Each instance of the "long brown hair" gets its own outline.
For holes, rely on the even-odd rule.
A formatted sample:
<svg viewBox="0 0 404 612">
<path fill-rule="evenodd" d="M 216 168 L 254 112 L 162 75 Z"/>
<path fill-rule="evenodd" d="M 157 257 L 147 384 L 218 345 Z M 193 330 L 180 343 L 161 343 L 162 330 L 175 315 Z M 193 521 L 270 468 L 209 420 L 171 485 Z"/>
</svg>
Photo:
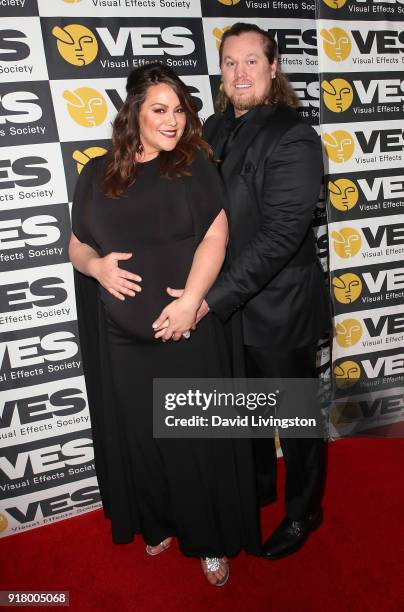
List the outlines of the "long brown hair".
<svg viewBox="0 0 404 612">
<path fill-rule="evenodd" d="M 166 66 L 156 62 L 133 70 L 129 75 L 126 86 L 127 97 L 123 105 L 117 114 L 113 124 L 112 146 L 106 158 L 105 169 L 102 184 L 102 191 L 107 197 L 117 198 L 125 195 L 129 186 L 136 180 L 136 155 L 142 152 L 143 148 L 140 138 L 139 111 L 146 98 L 149 87 L 161 83 L 167 84 L 177 95 L 186 117 L 186 125 L 182 136 L 174 150 L 160 152 L 160 169 L 163 176 L 171 177 L 189 175 L 187 168 L 192 161 L 198 149 L 203 150 L 209 158 L 213 155 L 209 146 L 202 138 L 202 128 L 190 94 L 186 86 L 179 78 L 173 70 Z"/>
<path fill-rule="evenodd" d="M 225 41 L 232 36 L 238 36 L 244 33 L 255 32 L 261 36 L 264 44 L 264 51 L 270 65 L 278 58 L 278 47 L 274 38 L 266 31 L 253 24 L 239 22 L 232 25 L 229 29 L 224 32 L 219 49 L 219 54 L 220 66 L 222 63 L 223 49 Z M 271 88 L 265 104 L 269 105 L 276 104 L 284 104 L 293 108 L 297 108 L 299 104 L 299 100 L 290 83 L 281 70 L 278 62 L 275 75 L 272 81 Z M 224 112 L 230 103 L 229 99 L 221 86 L 215 102 L 215 107 L 217 111 Z"/>
</svg>

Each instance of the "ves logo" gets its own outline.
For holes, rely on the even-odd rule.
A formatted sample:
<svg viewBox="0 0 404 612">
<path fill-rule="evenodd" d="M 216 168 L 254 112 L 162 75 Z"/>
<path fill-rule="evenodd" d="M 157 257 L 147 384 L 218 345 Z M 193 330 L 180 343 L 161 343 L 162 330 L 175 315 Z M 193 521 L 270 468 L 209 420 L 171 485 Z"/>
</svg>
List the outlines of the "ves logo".
<svg viewBox="0 0 404 612">
<path fill-rule="evenodd" d="M 221 42 L 223 34 L 228 30 L 229 30 L 231 26 L 227 26 L 222 29 L 215 27 L 212 32 L 216 40 L 216 46 L 218 50 L 220 47 Z"/>
<path fill-rule="evenodd" d="M 107 116 L 108 107 L 106 102 L 102 95 L 95 89 L 87 87 L 81 87 L 73 91 L 65 90 L 62 97 L 68 102 L 67 108 L 71 117 L 75 122 L 84 127 L 93 127 L 102 124 Z"/>
<path fill-rule="evenodd" d="M 11 123 L 17 124 L 21 124 L 38 121 L 42 116 L 42 110 L 41 105 L 35 102 L 40 100 L 37 95 L 31 91 L 13 91 L 0 96 L 0 125 Z"/>
<path fill-rule="evenodd" d="M 2 513 L 0 513 L 0 533 L 6 530 L 8 526 L 8 520 L 6 516 Z"/>
<path fill-rule="evenodd" d="M 352 45 L 349 35 L 341 28 L 337 27 L 333 27 L 328 30 L 324 28 L 319 32 L 323 40 L 323 47 L 326 54 L 330 59 L 336 62 L 341 62 L 347 59 L 351 53 Z"/>
<path fill-rule="evenodd" d="M 335 328 L 336 340 L 339 345 L 344 348 L 350 347 L 356 344 L 360 339 L 362 335 L 362 327 L 360 322 L 354 319 L 346 319 L 341 322 L 337 323 Z"/>
<path fill-rule="evenodd" d="M 76 66 L 85 66 L 93 62 L 97 55 L 98 51 L 98 43 L 94 34 L 85 26 L 78 24 L 70 24 L 62 28 L 55 26 L 52 30 L 52 34 L 56 37 L 58 50 L 63 59 L 69 63 Z"/>
<path fill-rule="evenodd" d="M 77 163 L 77 171 L 79 175 L 83 168 L 91 159 L 106 154 L 107 150 L 101 147 L 94 146 L 86 149 L 82 151 L 76 150 L 73 152 L 72 157 Z"/>
<path fill-rule="evenodd" d="M 330 200 L 333 206 L 338 210 L 343 211 L 347 211 L 353 208 L 358 201 L 359 196 L 359 192 L 357 187 L 353 181 L 343 178 L 328 182 L 328 191 Z"/>
<path fill-rule="evenodd" d="M 342 112 L 348 109 L 351 105 L 353 101 L 353 89 L 349 82 L 344 79 L 338 78 L 329 81 L 324 80 L 321 84 L 323 91 L 323 100 L 328 109 L 334 112 Z"/>
<path fill-rule="evenodd" d="M 334 374 L 336 385 L 339 389 L 349 388 L 355 385 L 358 381 L 361 375 L 361 368 L 355 361 L 348 360 L 339 364 L 334 367 Z"/>
<path fill-rule="evenodd" d="M 362 281 L 355 273 L 346 273 L 339 276 L 335 276 L 332 281 L 335 297 L 337 301 L 343 304 L 350 304 L 358 299 L 362 291 Z"/>
<path fill-rule="evenodd" d="M 347 0 L 323 0 L 324 3 L 331 8 L 336 9 L 342 8 L 346 3 Z"/>
<path fill-rule="evenodd" d="M 347 132 L 343 130 L 337 130 L 329 134 L 328 132 L 323 135 L 323 139 L 327 155 L 334 163 L 343 163 L 350 159 L 353 155 L 355 146 L 353 137 Z"/>
<path fill-rule="evenodd" d="M 339 231 L 333 230 L 331 236 L 333 239 L 334 249 L 337 255 L 342 258 L 349 258 L 357 254 L 361 248 L 362 240 L 360 234 L 356 229 L 349 227 L 343 227 Z"/>
</svg>

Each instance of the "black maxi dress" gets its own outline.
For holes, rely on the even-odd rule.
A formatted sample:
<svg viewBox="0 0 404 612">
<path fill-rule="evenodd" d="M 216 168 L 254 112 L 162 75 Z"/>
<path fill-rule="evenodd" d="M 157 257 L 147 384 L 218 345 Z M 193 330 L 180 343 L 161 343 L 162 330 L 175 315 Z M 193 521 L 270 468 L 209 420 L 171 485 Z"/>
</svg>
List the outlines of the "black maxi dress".
<svg viewBox="0 0 404 612">
<path fill-rule="evenodd" d="M 142 276 L 142 292 L 122 302 L 107 292 L 93 279 L 76 272 L 76 288 L 80 337 L 93 432 L 96 468 L 105 515 L 111 519 L 112 536 L 114 543 L 127 543 L 140 533 L 148 544 L 155 545 L 171 535 L 177 537 L 182 553 L 194 557 L 235 555 L 242 549 L 258 555 L 260 538 L 258 507 L 255 488 L 252 450 L 250 440 L 214 439 L 153 439 L 152 424 L 152 377 L 220 377 L 229 375 L 228 359 L 222 325 L 211 313 L 205 317 L 189 340 L 164 342 L 154 339 L 152 324 L 170 299 L 165 287 L 184 287 L 196 247 L 223 206 L 224 194 L 215 167 L 199 151 L 190 168 L 191 176 L 168 179 L 160 176 L 160 157 L 138 165 L 137 178 L 125 197 L 115 199 L 104 197 L 100 188 L 105 157 L 92 159 L 85 167 L 78 180 L 72 210 L 73 231 L 79 240 L 90 245 L 102 256 L 114 251 L 134 253 L 132 259 L 120 262 L 120 266 Z"/>
</svg>

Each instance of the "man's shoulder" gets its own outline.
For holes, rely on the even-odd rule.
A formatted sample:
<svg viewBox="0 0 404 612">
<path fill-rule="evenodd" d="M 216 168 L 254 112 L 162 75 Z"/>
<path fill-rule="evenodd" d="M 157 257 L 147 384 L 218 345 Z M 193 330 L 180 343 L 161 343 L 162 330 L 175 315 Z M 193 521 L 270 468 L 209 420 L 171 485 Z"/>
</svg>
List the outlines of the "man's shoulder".
<svg viewBox="0 0 404 612">
<path fill-rule="evenodd" d="M 255 124 L 260 124 L 262 130 L 269 129 L 273 129 L 275 125 L 279 131 L 285 132 L 293 127 L 298 126 L 304 131 L 309 132 L 313 131 L 313 128 L 303 121 L 298 112 L 293 108 L 287 105 L 279 104 L 280 105 L 256 107 L 251 122 Z M 222 122 L 226 120 L 226 113 L 215 112 L 204 123 L 203 128 L 204 134 L 214 133 Z"/>
<path fill-rule="evenodd" d="M 298 112 L 294 108 L 284 105 L 280 105 L 275 108 L 273 112 L 268 115 L 261 131 L 261 136 L 265 139 L 266 134 L 271 140 L 275 137 L 279 140 L 286 138 L 294 138 L 299 137 L 312 140 L 318 140 L 318 136 L 314 128 L 302 119 Z"/>
<path fill-rule="evenodd" d="M 274 107 L 269 107 L 267 116 L 265 118 L 264 125 L 272 127 L 276 126 L 284 131 L 292 128 L 296 126 L 302 126 L 306 125 L 296 110 L 290 106 L 284 105 L 277 105 Z"/>
</svg>

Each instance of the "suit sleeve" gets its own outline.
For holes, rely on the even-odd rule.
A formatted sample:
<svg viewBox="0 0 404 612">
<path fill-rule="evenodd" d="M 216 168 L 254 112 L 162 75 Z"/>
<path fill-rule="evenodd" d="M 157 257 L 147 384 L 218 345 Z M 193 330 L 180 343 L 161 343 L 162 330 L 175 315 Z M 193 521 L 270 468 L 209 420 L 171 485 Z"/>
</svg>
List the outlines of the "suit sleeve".
<svg viewBox="0 0 404 612">
<path fill-rule="evenodd" d="M 95 175 L 96 157 L 87 163 L 83 168 L 78 178 L 73 198 L 72 213 L 72 230 L 80 242 L 84 243 L 98 250 L 98 247 L 92 238 L 91 229 L 91 224 L 93 201 L 93 184 L 96 179 Z"/>
<path fill-rule="evenodd" d="M 318 200 L 322 177 L 322 156 L 319 140 L 313 129 L 303 123 L 288 130 L 266 164 L 262 200 L 262 227 L 220 276 L 207 295 L 206 299 L 211 309 L 224 321 L 267 285 L 288 263 L 297 252 L 311 226 L 313 212 Z"/>
</svg>

